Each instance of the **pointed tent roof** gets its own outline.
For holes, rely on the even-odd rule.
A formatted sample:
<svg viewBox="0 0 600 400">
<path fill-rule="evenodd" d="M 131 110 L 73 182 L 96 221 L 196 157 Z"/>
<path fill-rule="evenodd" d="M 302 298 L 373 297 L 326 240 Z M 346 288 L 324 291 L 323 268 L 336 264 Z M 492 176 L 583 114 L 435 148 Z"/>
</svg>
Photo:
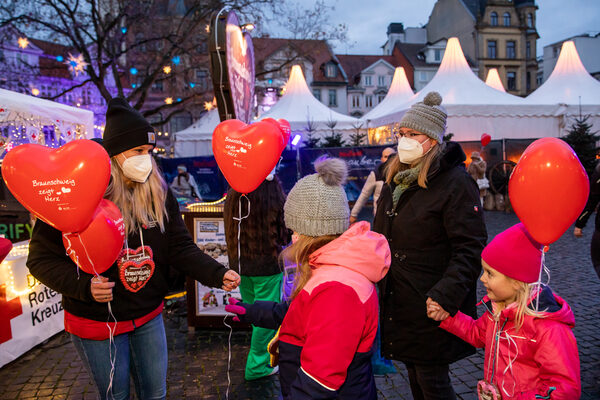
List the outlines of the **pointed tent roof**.
<svg viewBox="0 0 600 400">
<path fill-rule="evenodd" d="M 527 97 L 525 101 L 529 104 L 557 104 L 561 103 L 575 105 L 579 105 L 581 96 L 581 104 L 590 105 L 600 105 L 600 82 L 593 78 L 586 70 L 581 61 L 573 41 L 565 41 L 563 45 L 555 67 L 552 73 L 545 83 Z"/>
<path fill-rule="evenodd" d="M 441 65 L 433 79 L 411 99 L 407 102 L 398 105 L 388 114 L 372 120 L 370 126 L 378 126 L 398 121 L 406 109 L 415 103 L 423 101 L 424 97 L 431 91 L 438 91 L 443 99 L 442 106 L 469 105 L 495 106 L 500 105 L 524 105 L 524 99 L 495 89 L 487 85 L 473 73 L 470 68 L 457 38 L 453 37 L 448 39 L 447 45 Z"/>
<path fill-rule="evenodd" d="M 294 65 L 291 70 L 290 76 L 286 86 L 286 93 L 270 110 L 259 117 L 260 119 L 264 118 L 285 119 L 290 123 L 292 129 L 304 129 L 309 119 L 317 124 L 324 124 L 331 120 L 337 121 L 336 129 L 354 129 L 353 126 L 357 123 L 357 119 L 337 112 L 330 109 L 314 97 L 310 91 L 307 85 L 301 69 L 299 65 Z"/>
<path fill-rule="evenodd" d="M 485 83 L 489 86 L 497 90 L 504 92 L 506 92 L 504 87 L 502 83 L 497 69 L 495 68 L 491 68 L 488 72 L 488 74 Z"/>
<path fill-rule="evenodd" d="M 389 90 L 386 96 L 382 102 L 362 117 L 363 120 L 370 120 L 390 113 L 397 105 L 409 101 L 414 95 L 407 78 L 405 71 L 403 67 L 397 67 L 395 70 L 392 82 Z"/>
<path fill-rule="evenodd" d="M 212 134 L 217 125 L 221 122 L 219 116 L 218 110 L 215 108 L 206 113 L 189 127 L 175 133 L 175 137 L 177 141 L 187 141 L 208 140 L 212 140 Z"/>
</svg>

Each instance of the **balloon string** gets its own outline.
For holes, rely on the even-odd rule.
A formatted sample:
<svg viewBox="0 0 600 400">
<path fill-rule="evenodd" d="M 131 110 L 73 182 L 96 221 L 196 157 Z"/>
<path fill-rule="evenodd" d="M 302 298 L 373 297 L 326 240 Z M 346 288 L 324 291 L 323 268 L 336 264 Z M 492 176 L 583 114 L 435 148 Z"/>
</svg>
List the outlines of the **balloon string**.
<svg viewBox="0 0 600 400">
<path fill-rule="evenodd" d="M 107 319 L 106 325 L 109 331 L 109 356 L 111 367 L 109 378 L 109 384 L 107 388 L 106 395 L 107 399 L 111 397 L 114 399 L 114 395 L 112 395 L 112 388 L 115 370 L 117 350 L 116 345 L 114 341 L 114 334 L 118 323 L 112 311 L 111 302 L 107 302 L 108 310 L 109 315 Z M 110 322 L 111 316 L 114 323 L 114 325 L 111 329 Z M 111 396 L 108 396 L 110 392 Z"/>
<path fill-rule="evenodd" d="M 539 297 L 541 290 L 541 286 L 542 274 L 545 268 L 544 262 L 545 260 L 546 249 L 545 246 L 542 250 L 542 254 L 540 264 L 540 269 L 539 273 L 538 280 L 536 283 L 537 292 L 536 301 L 535 311 L 538 312 L 539 308 Z"/>
<path fill-rule="evenodd" d="M 72 244 L 69 236 L 72 233 L 63 233 L 63 238 L 67 241 L 66 255 L 73 259 L 78 267 L 77 270 L 78 279 L 80 278 L 80 274 L 79 270 L 84 268 L 81 267 L 81 263 L 77 254 L 72 247 Z M 95 269 L 95 267 L 79 234 L 76 233 L 77 238 L 79 239 L 80 243 L 83 248 L 89 262 L 96 277 L 100 277 L 100 276 Z"/>
<path fill-rule="evenodd" d="M 224 325 L 230 329 L 228 340 L 228 356 L 227 373 L 228 385 L 226 391 L 226 399 L 228 400 L 229 398 L 229 392 L 231 384 L 230 372 L 231 358 L 232 354 L 231 349 L 231 339 L 233 330 L 232 326 L 227 323 L 226 320 L 228 316 L 227 314 L 226 314 L 223 321 Z"/>
</svg>

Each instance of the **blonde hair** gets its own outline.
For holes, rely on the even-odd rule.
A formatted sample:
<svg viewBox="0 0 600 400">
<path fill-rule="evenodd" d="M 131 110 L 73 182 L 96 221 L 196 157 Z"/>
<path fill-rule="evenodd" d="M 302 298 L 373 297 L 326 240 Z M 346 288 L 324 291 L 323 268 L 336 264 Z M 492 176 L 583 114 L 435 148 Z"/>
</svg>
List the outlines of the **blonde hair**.
<svg viewBox="0 0 600 400">
<path fill-rule="evenodd" d="M 294 299 L 302 290 L 312 275 L 312 270 L 309 264 L 309 256 L 317 250 L 340 236 L 341 235 L 326 235 L 315 237 L 299 235 L 299 239 L 281 253 L 280 258 L 284 261 L 295 263 L 296 267 L 294 274 L 293 291 L 290 299 Z"/>
<path fill-rule="evenodd" d="M 386 183 L 391 184 L 395 175 L 400 171 L 421 165 L 421 168 L 417 180 L 418 185 L 423 188 L 427 188 L 427 178 L 432 164 L 442 153 L 445 148 L 445 142 L 437 142 L 437 145 L 433 146 L 427 154 L 419 159 L 417 163 L 412 165 L 409 165 L 401 163 L 398 155 L 391 160 L 388 166 L 386 166 Z"/>
<path fill-rule="evenodd" d="M 152 171 L 145 183 L 140 183 L 126 180 L 121 167 L 117 160 L 117 155 L 111 158 L 111 179 L 104 197 L 113 202 L 121 211 L 125 225 L 126 235 L 138 230 L 143 226 L 151 226 L 157 223 L 163 233 L 165 229 L 165 221 L 168 221 L 168 215 L 166 209 L 167 184 L 164 180 L 154 159 L 152 157 Z"/>
<path fill-rule="evenodd" d="M 518 333 L 523 324 L 525 315 L 540 318 L 544 317 L 544 312 L 539 310 L 537 311 L 529 308 L 529 305 L 536 295 L 539 295 L 541 288 L 537 283 L 531 284 L 520 281 L 507 277 L 508 280 L 517 284 L 518 286 L 515 303 L 517 308 L 515 320 L 515 329 Z"/>
</svg>

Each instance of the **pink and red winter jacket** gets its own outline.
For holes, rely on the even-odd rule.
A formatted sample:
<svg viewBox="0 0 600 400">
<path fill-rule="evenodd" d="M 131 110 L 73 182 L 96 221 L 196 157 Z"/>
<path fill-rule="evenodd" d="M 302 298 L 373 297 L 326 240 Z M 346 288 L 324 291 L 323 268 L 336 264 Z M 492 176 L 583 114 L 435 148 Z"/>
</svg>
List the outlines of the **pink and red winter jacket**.
<svg viewBox="0 0 600 400">
<path fill-rule="evenodd" d="M 492 303 L 485 297 L 484 301 L 488 311 L 476 320 L 459 312 L 453 317 L 449 317 L 441 323 L 440 327 L 457 336 L 476 347 L 485 349 L 484 378 L 488 381 L 492 381 L 500 389 L 503 399 L 531 400 L 538 399 L 567 400 L 579 399 L 581 394 L 580 367 L 576 340 L 572 331 L 575 322 L 573 313 L 566 301 L 554 294 L 548 287 L 544 287 L 539 296 L 539 310 L 545 310 L 543 319 L 525 315 L 523 325 L 519 331 L 515 330 L 516 307 L 508 307 L 500 312 L 499 318 L 495 320 L 490 310 Z"/>
</svg>

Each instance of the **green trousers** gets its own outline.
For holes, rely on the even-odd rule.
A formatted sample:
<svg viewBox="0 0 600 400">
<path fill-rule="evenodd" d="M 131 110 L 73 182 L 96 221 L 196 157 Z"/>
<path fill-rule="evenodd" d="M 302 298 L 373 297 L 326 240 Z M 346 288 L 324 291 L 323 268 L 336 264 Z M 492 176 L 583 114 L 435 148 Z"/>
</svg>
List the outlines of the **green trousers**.
<svg viewBox="0 0 600 400">
<path fill-rule="evenodd" d="M 267 348 L 268 344 L 273 337 L 276 331 L 259 327 L 253 326 L 250 350 L 248 356 L 245 371 L 245 380 L 254 380 L 268 375 L 273 371 L 269 366 L 270 357 Z M 277 274 L 268 276 L 248 276 L 242 275 L 241 280 L 240 290 L 242 297 L 242 301 L 246 303 L 252 303 L 258 300 L 280 302 L 281 290 L 282 274 Z"/>
</svg>

